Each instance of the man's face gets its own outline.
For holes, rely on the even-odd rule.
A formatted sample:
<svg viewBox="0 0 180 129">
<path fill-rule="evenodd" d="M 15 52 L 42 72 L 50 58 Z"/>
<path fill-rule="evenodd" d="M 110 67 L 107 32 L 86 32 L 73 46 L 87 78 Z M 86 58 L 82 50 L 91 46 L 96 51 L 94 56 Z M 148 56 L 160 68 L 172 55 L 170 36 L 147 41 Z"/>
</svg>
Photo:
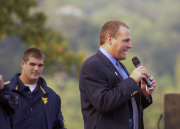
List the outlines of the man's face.
<svg viewBox="0 0 180 129">
<path fill-rule="evenodd" d="M 128 50 L 128 49 L 132 48 L 132 46 L 130 42 L 131 38 L 130 31 L 129 29 L 125 27 L 121 27 L 118 32 L 116 40 L 115 38 L 112 38 L 112 44 L 110 50 L 111 48 L 111 55 L 117 60 L 122 60 L 126 59 L 126 53 Z"/>
<path fill-rule="evenodd" d="M 41 75 L 43 70 L 44 60 L 45 59 L 38 59 L 33 57 L 29 57 L 29 59 L 26 63 L 23 59 L 21 62 L 22 72 L 21 74 L 23 78 L 25 81 L 26 82 L 32 84 L 38 83 L 37 82 L 38 80 Z"/>
</svg>

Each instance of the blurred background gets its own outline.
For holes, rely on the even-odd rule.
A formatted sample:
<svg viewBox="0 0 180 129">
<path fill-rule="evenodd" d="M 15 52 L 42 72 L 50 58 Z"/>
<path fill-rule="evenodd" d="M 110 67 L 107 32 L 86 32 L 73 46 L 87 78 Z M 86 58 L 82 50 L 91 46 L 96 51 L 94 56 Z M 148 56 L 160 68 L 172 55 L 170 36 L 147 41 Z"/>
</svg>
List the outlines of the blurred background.
<svg viewBox="0 0 180 129">
<path fill-rule="evenodd" d="M 96 53 L 99 47 L 99 33 L 102 26 L 106 21 L 115 19 L 124 22 L 130 27 L 132 39 L 131 43 L 133 47 L 128 53 L 127 60 L 123 61 L 130 73 L 134 68 L 131 60 L 135 55 L 140 59 L 142 64 L 146 67 L 150 75 L 154 76 L 156 83 L 156 88 L 153 94 L 153 104 L 144 111 L 144 124 L 146 129 L 156 129 L 160 116 L 164 111 L 164 95 L 168 93 L 180 93 L 180 49 L 180 7 L 180 0 L 125 0 L 68 0 L 0 0 L 0 72 L 3 76 L 5 81 L 10 80 L 14 74 L 21 71 L 20 63 L 24 50 L 29 47 L 38 47 L 46 54 L 45 64 L 45 68 L 42 76 L 46 79 L 48 86 L 52 88 L 60 95 L 62 102 L 62 107 L 66 123 L 68 129 L 84 129 L 83 120 L 80 107 L 80 96 L 78 82 L 79 71 L 83 61 L 95 53 Z M 160 128 L 164 129 L 164 119 L 162 119 L 159 124 Z"/>
</svg>

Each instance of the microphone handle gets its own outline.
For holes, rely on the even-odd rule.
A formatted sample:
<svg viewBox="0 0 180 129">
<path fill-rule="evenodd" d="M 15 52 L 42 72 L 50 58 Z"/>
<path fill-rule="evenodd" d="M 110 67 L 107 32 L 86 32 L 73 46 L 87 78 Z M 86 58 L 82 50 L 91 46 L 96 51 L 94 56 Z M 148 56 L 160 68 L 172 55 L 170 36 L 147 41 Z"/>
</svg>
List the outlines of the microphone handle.
<svg viewBox="0 0 180 129">
<path fill-rule="evenodd" d="M 143 79 L 149 88 L 150 87 L 152 86 L 152 84 L 151 82 L 148 77 L 146 81 L 143 77 Z M 140 64 L 142 63 L 140 63 L 136 65 L 136 68 L 143 65 Z"/>
<path fill-rule="evenodd" d="M 148 77 L 146 81 L 143 77 L 143 79 L 149 88 L 150 87 L 152 86 L 152 84 L 151 82 Z"/>
</svg>

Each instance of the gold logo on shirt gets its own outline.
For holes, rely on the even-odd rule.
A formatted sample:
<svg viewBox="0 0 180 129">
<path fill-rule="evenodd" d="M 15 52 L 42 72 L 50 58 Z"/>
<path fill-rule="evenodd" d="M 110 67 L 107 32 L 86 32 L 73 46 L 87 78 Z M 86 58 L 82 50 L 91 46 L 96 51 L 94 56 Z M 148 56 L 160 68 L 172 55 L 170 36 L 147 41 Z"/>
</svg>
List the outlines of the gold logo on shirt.
<svg viewBox="0 0 180 129">
<path fill-rule="evenodd" d="M 16 97 L 17 101 L 18 99 L 18 94 Z"/>
<path fill-rule="evenodd" d="M 48 101 L 48 98 L 41 97 L 45 105 Z"/>
</svg>

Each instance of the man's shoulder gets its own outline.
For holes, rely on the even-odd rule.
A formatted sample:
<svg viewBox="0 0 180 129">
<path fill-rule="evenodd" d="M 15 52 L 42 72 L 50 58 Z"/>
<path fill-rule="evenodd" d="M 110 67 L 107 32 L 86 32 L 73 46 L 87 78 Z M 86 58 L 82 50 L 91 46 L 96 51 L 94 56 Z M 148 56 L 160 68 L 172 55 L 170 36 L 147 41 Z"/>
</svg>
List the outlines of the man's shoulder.
<svg viewBox="0 0 180 129">
<path fill-rule="evenodd" d="M 52 89 L 51 86 L 48 85 L 43 77 L 40 77 L 38 81 L 39 86 L 40 84 L 40 89 L 45 93 L 46 93 L 53 95 L 57 95 L 55 91 L 55 90 Z"/>
<path fill-rule="evenodd" d="M 89 57 L 83 64 L 84 65 L 96 65 L 104 63 L 102 62 L 103 58 L 102 60 L 102 54 L 101 56 L 99 52 L 97 52 L 97 53 Z"/>
<path fill-rule="evenodd" d="M 9 89 L 14 89 L 16 86 L 15 87 L 12 81 L 6 81 L 5 83 L 4 81 L 4 86 L 7 87 L 11 88 Z"/>
<path fill-rule="evenodd" d="M 95 54 L 91 56 L 86 59 L 87 62 L 90 61 L 97 59 L 97 54 Z"/>
<path fill-rule="evenodd" d="M 9 85 L 10 83 L 10 81 L 6 81 L 8 82 L 4 82 L 4 85 Z"/>
<path fill-rule="evenodd" d="M 18 77 L 20 73 L 16 73 L 9 81 L 4 82 L 4 85 L 8 86 L 12 89 L 14 89 L 15 88 L 17 83 L 18 83 Z"/>
<path fill-rule="evenodd" d="M 49 87 L 51 86 L 47 86 L 48 93 L 49 92 L 53 94 L 57 94 L 56 93 L 52 88 Z"/>
<path fill-rule="evenodd" d="M 47 88 L 46 88 L 48 92 L 47 95 L 48 98 L 52 100 L 55 100 L 55 102 L 59 101 L 57 102 L 61 101 L 61 99 L 59 95 L 58 96 L 58 92 L 57 94 L 56 91 L 51 88 L 47 86 Z"/>
<path fill-rule="evenodd" d="M 54 89 L 53 89 L 48 86 L 46 88 L 47 93 L 51 96 L 56 96 L 54 97 L 59 96 Z"/>
</svg>

